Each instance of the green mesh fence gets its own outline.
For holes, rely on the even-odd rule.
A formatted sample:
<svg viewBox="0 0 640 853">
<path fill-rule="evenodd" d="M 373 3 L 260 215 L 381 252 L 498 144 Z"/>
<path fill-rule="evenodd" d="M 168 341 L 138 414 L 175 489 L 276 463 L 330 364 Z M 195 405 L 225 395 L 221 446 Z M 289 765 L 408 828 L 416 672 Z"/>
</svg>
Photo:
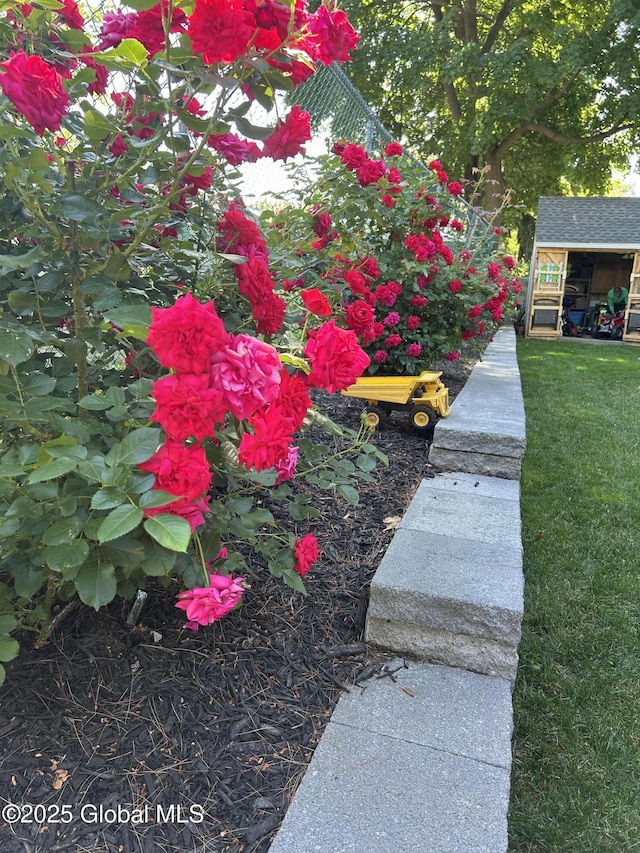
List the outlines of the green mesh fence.
<svg viewBox="0 0 640 853">
<path fill-rule="evenodd" d="M 327 142 L 342 138 L 361 145 L 368 150 L 380 149 L 394 138 L 338 64 L 334 63 L 321 69 L 288 96 L 290 103 L 297 103 L 310 113 L 314 131 L 326 138 Z M 487 239 L 488 227 L 487 221 L 462 199 L 457 199 L 458 215 L 466 224 L 466 245 L 474 244 L 476 255 L 479 242 Z M 408 167 L 419 172 L 431 174 L 430 170 L 404 147 L 404 158 Z M 493 241 L 488 241 L 487 253 L 491 252 Z M 434 185 L 434 194 L 443 190 Z"/>
<path fill-rule="evenodd" d="M 334 64 L 320 68 L 314 75 L 291 94 L 291 101 L 295 101 L 310 113 L 315 130 L 327 132 L 333 139 L 344 138 L 361 145 L 369 150 L 392 140 L 392 136 L 382 124 L 357 89 L 338 65 Z"/>
</svg>

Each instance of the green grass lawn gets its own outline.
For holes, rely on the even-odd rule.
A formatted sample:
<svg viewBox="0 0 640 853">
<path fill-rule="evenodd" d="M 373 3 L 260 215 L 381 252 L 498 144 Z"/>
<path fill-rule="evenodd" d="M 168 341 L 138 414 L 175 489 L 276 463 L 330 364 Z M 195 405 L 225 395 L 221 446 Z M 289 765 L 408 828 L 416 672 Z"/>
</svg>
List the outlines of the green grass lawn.
<svg viewBox="0 0 640 853">
<path fill-rule="evenodd" d="M 518 340 L 518 354 L 527 420 L 527 447 L 521 478 L 525 584 L 525 609 L 518 675 L 514 696 L 515 731 L 510 818 L 510 850 L 520 853 L 621 853 L 640 850 L 640 348 L 591 342 Z"/>
</svg>

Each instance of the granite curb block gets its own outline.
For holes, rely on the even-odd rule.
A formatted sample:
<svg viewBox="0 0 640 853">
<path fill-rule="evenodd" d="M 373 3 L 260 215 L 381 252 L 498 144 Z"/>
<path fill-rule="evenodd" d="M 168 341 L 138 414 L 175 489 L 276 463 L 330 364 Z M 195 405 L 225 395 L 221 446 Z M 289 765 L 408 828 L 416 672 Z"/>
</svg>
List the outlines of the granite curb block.
<svg viewBox="0 0 640 853">
<path fill-rule="evenodd" d="M 390 677 L 377 679 L 342 696 L 325 731 L 269 853 L 497 853 L 505 849 L 510 776 L 511 698 L 509 682 L 456 669 L 420 663 L 408 663 L 398 672 L 389 664 Z"/>
<path fill-rule="evenodd" d="M 372 581 L 366 627 L 366 640 L 394 651 L 515 681 L 523 610 L 522 548 L 518 482 L 461 473 L 444 474 L 422 482 L 380 564 Z"/>
<path fill-rule="evenodd" d="M 515 334 L 512 328 L 500 328 L 487 348 L 481 361 L 476 364 L 464 387 L 454 402 L 449 416 L 437 422 L 429 455 L 430 462 L 442 470 L 467 472 L 519 480 L 522 460 L 526 446 L 525 415 L 519 372 L 515 351 Z"/>
</svg>

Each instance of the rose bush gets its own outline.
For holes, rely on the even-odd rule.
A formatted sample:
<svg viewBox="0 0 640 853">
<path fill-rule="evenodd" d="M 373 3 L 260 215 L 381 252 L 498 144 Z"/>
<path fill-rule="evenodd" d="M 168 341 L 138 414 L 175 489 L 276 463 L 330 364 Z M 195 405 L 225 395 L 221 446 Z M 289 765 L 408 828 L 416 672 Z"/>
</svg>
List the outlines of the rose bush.
<svg viewBox="0 0 640 853">
<path fill-rule="evenodd" d="M 464 184 L 451 180 L 439 161 L 431 161 L 428 175 L 404 159 L 402 146 L 395 141 L 387 145 L 381 156 L 374 156 L 358 145 L 341 141 L 334 145 L 332 154 L 318 158 L 314 184 L 304 189 L 292 208 L 262 214 L 268 230 L 270 252 L 289 292 L 311 311 L 323 296 L 326 306 L 321 313 L 354 332 L 371 360 L 368 373 L 417 374 L 440 359 L 458 359 L 462 342 L 485 336 L 501 321 L 521 285 L 513 276 L 514 259 L 499 251 L 498 234 L 490 218 L 460 201 Z"/>
<path fill-rule="evenodd" d="M 244 579 L 264 568 L 302 592 L 302 576 L 319 557 L 307 499 L 290 486 L 292 477 L 306 476 L 350 502 L 358 501 L 352 482 L 367 476 L 380 456 L 363 433 L 348 433 L 319 416 L 308 393 L 311 386 L 336 391 L 353 381 L 369 362 L 352 332 L 307 309 L 290 311 L 273 270 L 264 234 L 236 193 L 236 165 L 263 157 L 286 160 L 303 151 L 310 134 L 309 115 L 295 106 L 272 125 L 256 120 L 249 107 L 273 108 L 277 91 L 290 90 L 313 73 L 315 64 L 347 59 L 358 38 L 342 12 L 324 7 L 312 15 L 303 0 L 137 0 L 85 20 L 74 0 L 45 0 L 37 5 L 3 2 L 0 18 L 0 104 L 4 117 L 0 140 L 0 661 L 16 655 L 15 628 L 35 631 L 38 645 L 79 600 L 97 609 L 119 596 L 130 597 L 152 577 L 167 586 L 179 584 L 177 607 L 186 611 L 189 628 L 218 619 L 241 600 Z M 283 531 L 260 502 L 261 488 L 283 502 L 293 522 Z M 327 428 L 327 444 L 304 438 L 306 424 L 320 419 Z"/>
</svg>

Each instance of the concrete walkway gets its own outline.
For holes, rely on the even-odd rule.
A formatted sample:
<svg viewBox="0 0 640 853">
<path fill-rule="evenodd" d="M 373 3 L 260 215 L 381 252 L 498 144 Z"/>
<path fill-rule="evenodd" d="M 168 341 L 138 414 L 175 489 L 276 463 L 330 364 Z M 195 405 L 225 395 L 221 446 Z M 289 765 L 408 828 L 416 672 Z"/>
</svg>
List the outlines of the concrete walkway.
<svg viewBox="0 0 640 853">
<path fill-rule="evenodd" d="M 431 452 L 432 461 L 450 472 L 422 482 L 373 579 L 365 639 L 391 651 L 385 674 L 345 693 L 340 699 L 269 853 L 500 853 L 507 849 L 507 816 L 510 783 L 512 716 L 511 691 L 516 672 L 523 592 L 518 479 L 525 444 L 524 413 L 512 329 L 499 331 L 452 407 L 451 415 L 437 425 Z"/>
</svg>

